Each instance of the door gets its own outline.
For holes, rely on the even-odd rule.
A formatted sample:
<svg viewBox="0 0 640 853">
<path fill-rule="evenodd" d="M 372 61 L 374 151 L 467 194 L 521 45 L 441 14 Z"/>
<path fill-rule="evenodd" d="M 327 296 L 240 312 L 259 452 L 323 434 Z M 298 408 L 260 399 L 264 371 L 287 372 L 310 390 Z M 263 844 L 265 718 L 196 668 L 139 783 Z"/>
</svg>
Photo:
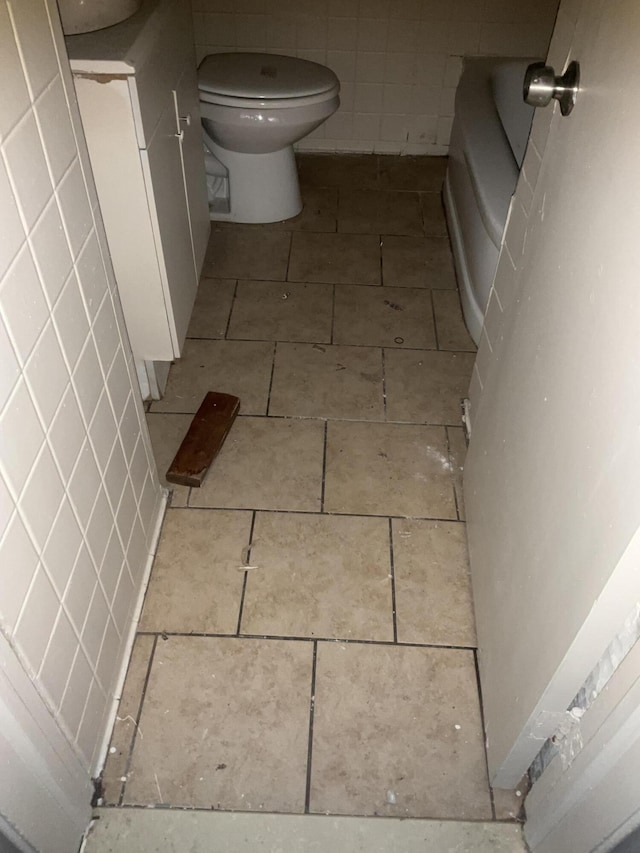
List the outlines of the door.
<svg viewBox="0 0 640 853">
<path fill-rule="evenodd" d="M 186 193 L 183 174 L 180 146 L 180 132 L 177 126 L 174 95 L 172 91 L 167 98 L 167 103 L 147 148 L 140 151 L 157 254 L 161 260 L 160 266 L 168 319 L 175 357 L 180 356 L 192 310 L 198 283 L 192 244 Z"/>
<path fill-rule="evenodd" d="M 633 0 L 563 0 L 550 52 L 560 74 L 570 58 L 581 62 L 581 87 L 573 114 L 562 118 L 556 106 L 530 209 L 523 249 L 514 274 L 515 292 L 475 418 L 465 474 L 469 538 L 491 779 L 499 787 L 514 787 L 545 739 L 557 729 L 570 702 L 640 596 L 640 210 L 640 109 L 637 91 L 640 80 L 640 4 Z"/>
</svg>

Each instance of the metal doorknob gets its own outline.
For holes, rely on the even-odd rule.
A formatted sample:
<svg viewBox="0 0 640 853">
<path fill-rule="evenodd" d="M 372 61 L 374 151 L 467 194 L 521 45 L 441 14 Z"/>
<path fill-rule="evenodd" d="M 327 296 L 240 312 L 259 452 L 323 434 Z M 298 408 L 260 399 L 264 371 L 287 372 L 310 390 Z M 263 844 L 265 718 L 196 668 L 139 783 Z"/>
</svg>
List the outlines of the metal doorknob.
<svg viewBox="0 0 640 853">
<path fill-rule="evenodd" d="M 572 61 L 567 68 L 562 76 L 556 76 L 554 69 L 543 62 L 532 63 L 526 70 L 523 87 L 523 96 L 526 103 L 534 107 L 542 107 L 547 106 L 553 98 L 559 101 L 562 115 L 566 116 L 570 114 L 575 104 L 579 88 L 580 74 L 580 69 L 578 61 Z"/>
</svg>

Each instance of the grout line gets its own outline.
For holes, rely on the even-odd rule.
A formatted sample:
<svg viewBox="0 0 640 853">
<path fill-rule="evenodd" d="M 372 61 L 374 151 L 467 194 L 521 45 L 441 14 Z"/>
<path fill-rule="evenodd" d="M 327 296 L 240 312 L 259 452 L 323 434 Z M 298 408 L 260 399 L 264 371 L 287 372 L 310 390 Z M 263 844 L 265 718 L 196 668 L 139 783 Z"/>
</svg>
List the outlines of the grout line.
<svg viewBox="0 0 640 853">
<path fill-rule="evenodd" d="M 389 527 L 390 563 L 391 583 L 392 605 L 393 633 L 393 643 L 398 644 L 397 617 L 396 579 L 395 568 L 394 552 L 393 529 L 392 520 L 390 517 L 388 521 Z"/>
<path fill-rule="evenodd" d="M 327 450 L 328 420 L 325 420 L 324 427 L 323 452 L 322 475 L 321 492 L 320 509 L 320 513 L 324 515 L 325 495 L 326 473 Z"/>
<path fill-rule="evenodd" d="M 396 642 L 392 640 L 375 640 L 352 638 L 295 636 L 272 634 L 265 634 L 237 633 L 233 634 L 225 633 L 186 631 L 163 631 L 162 637 L 186 637 L 216 639 L 281 641 L 287 642 L 310 643 L 329 643 L 349 645 L 361 645 L 385 647 L 419 648 L 440 649 L 451 651 L 474 652 L 476 647 L 455 645 L 411 642 Z M 153 631 L 139 631 L 140 636 L 157 636 L 159 632 Z"/>
<path fill-rule="evenodd" d="M 436 316 L 435 307 L 435 303 L 433 297 L 433 293 L 430 289 L 430 299 L 431 303 L 435 342 L 436 346 L 436 350 L 440 350 L 439 343 L 438 330 Z"/>
<path fill-rule="evenodd" d="M 447 454 L 451 471 L 454 501 L 456 512 L 457 520 L 462 522 L 456 486 L 456 479 L 455 468 L 457 467 L 454 463 L 455 461 L 452 457 L 450 436 L 449 431 L 449 426 L 445 426 L 445 432 L 447 444 Z"/>
<path fill-rule="evenodd" d="M 478 695 L 481 723 L 483 738 L 483 751 L 485 759 L 485 769 L 490 798 L 492 818 L 495 822 L 496 814 L 493 789 L 490 780 L 487 751 L 486 746 L 487 735 L 486 728 L 480 675 L 477 649 L 473 649 L 473 654 L 476 677 L 476 683 Z"/>
<path fill-rule="evenodd" d="M 382 384 L 383 404 L 383 410 L 384 422 L 387 423 L 387 398 L 386 373 L 385 348 L 381 347 Z"/>
<path fill-rule="evenodd" d="M 228 317 L 224 335 L 224 340 L 228 339 L 229 332 L 232 316 L 236 303 L 237 293 L 239 281 L 240 280 L 236 279 Z"/>
<path fill-rule="evenodd" d="M 336 309 L 336 286 L 334 283 L 333 287 L 332 310 L 331 320 L 331 324 L 330 345 L 334 344 L 335 319 Z"/>
<path fill-rule="evenodd" d="M 416 516 L 396 515 L 387 513 L 378 515 L 370 513 L 340 512 L 325 511 L 321 513 L 316 510 L 306 510 L 296 509 L 292 510 L 263 507 L 250 508 L 246 507 L 214 506 L 201 506 L 196 504 L 185 507 L 177 507 L 171 508 L 177 510 L 197 509 L 213 512 L 245 512 L 258 511 L 262 513 L 272 513 L 286 515 L 292 514 L 297 515 L 321 515 L 341 517 L 384 519 L 392 518 L 404 521 L 408 520 L 429 521 L 448 523 L 465 523 L 455 517 L 423 516 Z"/>
<path fill-rule="evenodd" d="M 322 345 L 327 346 L 337 346 L 355 349 L 379 349 L 381 345 L 388 349 L 395 349 L 406 351 L 433 353 L 440 351 L 458 355 L 476 355 L 477 350 L 466 349 L 454 349 L 440 350 L 436 347 L 413 347 L 402 345 L 392 345 L 388 343 L 374 345 L 352 344 L 337 344 L 323 340 L 294 340 L 267 338 L 232 338 L 196 337 L 189 337 L 188 340 L 204 342 L 208 341 L 215 342 L 227 341 L 241 343 L 271 343 L 292 344 L 308 346 Z M 156 409 L 149 412 L 149 414 L 170 414 L 176 412 L 165 412 Z M 416 288 L 421 292 L 431 292 L 426 288 Z M 162 401 L 152 401 L 151 405 Z M 450 291 L 438 291 L 446 293 Z"/>
<path fill-rule="evenodd" d="M 332 286 L 345 287 L 380 288 L 381 284 L 369 284 L 365 282 L 345 282 L 293 280 L 275 278 L 273 279 L 268 278 L 254 279 L 247 277 L 237 279 L 233 277 L 226 278 L 218 278 L 212 277 L 210 281 L 241 281 L 259 285 L 279 284 L 284 285 L 309 285 L 313 287 L 328 287 Z M 413 285 L 386 285 L 399 290 L 433 290 L 441 292 L 459 292 L 459 287 L 421 287 Z M 350 236 L 376 236 L 382 240 L 386 237 L 408 237 L 417 235 L 389 234 L 381 234 L 377 232 L 370 234 L 356 234 Z M 335 232 L 320 232 L 306 231 L 295 233 L 314 234 L 332 234 Z M 187 336 L 191 339 L 199 339 L 199 336 Z M 431 235 L 435 240 L 438 235 Z M 445 237 L 438 237 L 438 239 L 448 239 Z"/>
<path fill-rule="evenodd" d="M 243 613 L 245 600 L 246 590 L 249 572 L 244 570 L 244 575 L 238 617 L 236 632 L 236 636 L 240 636 Z M 246 550 L 246 565 L 250 565 L 250 560 L 253 543 L 253 537 L 257 511 L 253 510 L 249 536 L 249 544 Z"/>
<path fill-rule="evenodd" d="M 283 811 L 273 809 L 268 812 L 261 810 L 242 809 L 240 813 L 238 809 L 216 808 L 214 812 L 231 815 L 255 815 L 300 816 L 301 812 Z M 432 817 L 416 816 L 410 819 L 421 821 L 436 821 L 443 824 L 452 824 L 462 822 L 481 826 L 487 822 L 487 818 L 475 818 L 464 816 L 443 818 L 436 815 Z M 324 811 L 320 814 L 325 817 L 346 818 L 365 818 L 369 821 L 389 822 L 390 818 L 387 815 L 374 814 L 363 812 L 355 812 L 349 813 Z M 161 808 L 166 811 L 203 812 L 211 814 L 213 808 L 200 806 L 191 806 L 163 804 Z M 150 809 L 149 805 L 131 804 L 124 804 L 120 806 L 105 804 L 101 809 L 145 810 Z M 502 819 L 495 822 L 510 827 L 517 827 L 521 824 L 514 820 L 506 820 Z M 399 821 L 408 819 L 404 816 L 390 819 Z"/>
<path fill-rule="evenodd" d="M 120 796 L 118 800 L 118 806 L 122 806 L 124 798 L 127 781 L 133 757 L 133 754 L 138 733 L 140 721 L 148 684 L 157 646 L 158 636 L 156 632 L 155 637 L 149 658 L 147 669 L 134 726 L 134 732 L 131 741 L 124 774 L 125 781 L 122 783 Z M 144 632 L 137 632 L 139 636 Z"/>
<path fill-rule="evenodd" d="M 289 231 L 289 247 L 286 267 L 284 277 L 285 282 L 289 282 L 289 274 L 293 249 L 294 234 L 300 232 Z M 303 203 L 303 211 L 304 209 L 304 201 Z"/>
<path fill-rule="evenodd" d="M 413 426 L 444 429 L 448 427 L 458 428 L 462 426 L 462 421 L 448 424 L 419 421 L 385 420 L 354 418 L 329 417 L 318 415 L 284 415 L 249 413 L 238 412 L 237 418 L 246 418 L 295 421 L 328 421 L 340 423 L 375 424 L 380 425 Z M 151 414 L 162 415 L 189 415 L 193 417 L 195 412 L 178 411 L 171 412 L 156 412 Z"/>
<path fill-rule="evenodd" d="M 278 342 L 274 342 L 273 347 L 272 364 L 270 377 L 268 390 L 267 403 L 267 408 L 265 416 L 269 416 L 269 412 L 271 401 L 271 396 L 274 378 L 275 370 L 275 363 L 277 352 Z"/>
<path fill-rule="evenodd" d="M 307 770 L 305 796 L 305 804 L 304 813 L 309 815 L 310 807 L 311 783 L 312 761 L 315 706 L 316 678 L 317 666 L 317 651 L 318 645 L 316 640 L 313 645 L 313 653 L 310 698 L 309 723 L 308 753 L 307 758 Z"/>
</svg>

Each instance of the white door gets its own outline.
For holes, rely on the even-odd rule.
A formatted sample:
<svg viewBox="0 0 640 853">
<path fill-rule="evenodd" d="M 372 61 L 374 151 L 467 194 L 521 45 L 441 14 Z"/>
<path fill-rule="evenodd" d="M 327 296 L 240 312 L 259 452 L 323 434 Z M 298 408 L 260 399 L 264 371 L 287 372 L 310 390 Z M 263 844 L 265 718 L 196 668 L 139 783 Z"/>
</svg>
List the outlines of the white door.
<svg viewBox="0 0 640 853">
<path fill-rule="evenodd" d="M 579 688 L 640 596 L 640 327 L 640 4 L 635 0 L 562 0 L 554 41 L 571 45 L 570 56 L 551 47 L 551 58 L 563 67 L 568 58 L 579 60 L 583 77 L 576 107 L 569 117 L 554 114 L 529 215 L 523 252 L 514 275 L 515 294 L 474 421 L 465 479 L 470 549 L 480 648 L 479 657 L 487 729 L 490 774 L 497 787 L 515 786 L 545 739 L 553 733 Z"/>
</svg>

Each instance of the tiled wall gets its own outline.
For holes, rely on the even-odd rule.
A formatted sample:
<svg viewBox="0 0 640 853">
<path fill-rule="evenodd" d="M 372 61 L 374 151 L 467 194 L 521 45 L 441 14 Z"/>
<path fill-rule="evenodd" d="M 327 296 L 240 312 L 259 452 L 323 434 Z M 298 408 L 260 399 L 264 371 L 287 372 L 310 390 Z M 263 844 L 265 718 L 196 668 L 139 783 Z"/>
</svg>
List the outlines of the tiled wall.
<svg viewBox="0 0 640 853">
<path fill-rule="evenodd" d="M 447 150 L 454 107 L 455 92 L 465 55 L 486 55 L 545 56 L 559 0 L 192 0 L 198 61 L 209 52 L 254 50 L 286 53 L 326 64 L 335 71 L 341 82 L 341 110 L 297 146 L 305 149 L 417 154 L 444 154 Z"/>
<path fill-rule="evenodd" d="M 79 120 L 74 101 L 55 0 L 0 0 L 0 51 L 2 74 L 0 109 L 0 625 L 89 772 L 94 772 L 126 648 L 127 638 L 163 499 L 150 451 L 131 357 L 110 266 L 102 261 L 105 244 L 83 140 L 78 137 Z"/>
<path fill-rule="evenodd" d="M 518 285 L 533 199 L 552 122 L 560 120 L 559 108 L 556 103 L 552 109 L 536 110 L 530 137 L 515 193 L 512 199 L 494 283 L 491 290 L 469 392 L 471 426 L 477 415 L 481 400 L 483 387 L 489 372 L 497 361 L 505 332 L 508 327 L 512 311 L 518 300 Z M 564 68 L 569 55 L 581 0 L 562 0 L 549 51 L 549 63 L 556 68 Z"/>
</svg>

